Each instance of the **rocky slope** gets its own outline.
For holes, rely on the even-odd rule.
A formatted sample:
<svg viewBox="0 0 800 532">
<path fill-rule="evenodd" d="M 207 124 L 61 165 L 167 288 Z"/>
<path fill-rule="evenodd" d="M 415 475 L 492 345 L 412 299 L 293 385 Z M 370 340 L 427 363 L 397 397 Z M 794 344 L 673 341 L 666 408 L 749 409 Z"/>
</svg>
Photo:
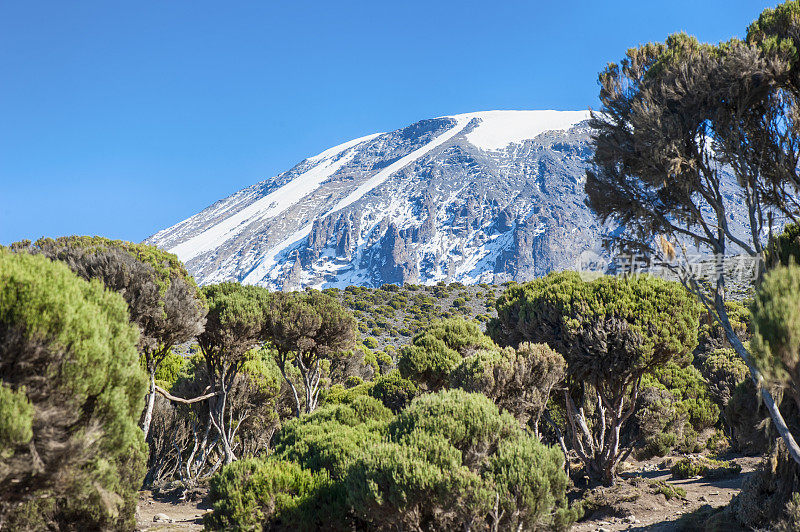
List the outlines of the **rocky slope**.
<svg viewBox="0 0 800 532">
<path fill-rule="evenodd" d="M 200 283 L 234 280 L 286 290 L 307 287 L 379 286 L 385 283 L 488 282 L 523 281 L 556 269 L 573 268 L 584 251 L 598 252 L 604 231 L 586 206 L 583 186 L 587 161 L 591 155 L 588 111 L 487 111 L 424 120 L 395 131 L 366 136 L 332 148 L 303 161 L 286 172 L 246 188 L 146 240 L 178 255 Z"/>
</svg>

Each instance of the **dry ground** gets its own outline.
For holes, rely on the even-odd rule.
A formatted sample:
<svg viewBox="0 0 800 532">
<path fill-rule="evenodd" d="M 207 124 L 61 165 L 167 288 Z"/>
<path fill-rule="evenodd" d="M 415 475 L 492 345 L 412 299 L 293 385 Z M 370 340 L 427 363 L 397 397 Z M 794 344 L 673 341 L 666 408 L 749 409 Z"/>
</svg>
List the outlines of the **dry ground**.
<svg viewBox="0 0 800 532">
<path fill-rule="evenodd" d="M 182 531 L 203 531 L 202 515 L 208 511 L 202 500 L 194 501 L 182 501 L 175 498 L 168 499 L 162 498 L 154 498 L 150 491 L 140 491 L 136 518 L 138 531 L 156 532 L 165 531 L 175 532 Z M 172 523 L 154 522 L 154 517 L 159 514 L 163 514 L 172 519 Z"/>
<path fill-rule="evenodd" d="M 576 532 L 603 531 L 611 532 L 624 530 L 639 531 L 677 532 L 682 529 L 678 522 L 681 517 L 708 505 L 714 508 L 726 506 L 734 496 L 738 494 L 744 479 L 751 475 L 761 462 L 761 457 L 737 457 L 731 459 L 742 465 L 742 472 L 735 477 L 717 480 L 708 480 L 701 478 L 693 478 L 682 480 L 673 480 L 669 470 L 660 465 L 661 459 L 635 464 L 632 471 L 623 475 L 628 478 L 637 477 L 648 480 L 665 481 L 674 486 L 683 488 L 686 492 L 685 498 L 674 498 L 667 500 L 663 495 L 635 488 L 629 484 L 622 482 L 612 490 L 623 501 L 615 506 L 615 516 L 605 515 L 591 516 L 585 521 L 576 524 L 572 530 Z"/>
</svg>

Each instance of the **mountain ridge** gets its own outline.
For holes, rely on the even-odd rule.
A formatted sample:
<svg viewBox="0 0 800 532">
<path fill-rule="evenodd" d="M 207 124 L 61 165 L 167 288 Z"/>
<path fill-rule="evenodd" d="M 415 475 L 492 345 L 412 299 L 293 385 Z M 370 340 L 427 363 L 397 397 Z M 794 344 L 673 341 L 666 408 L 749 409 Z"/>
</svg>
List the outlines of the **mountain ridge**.
<svg viewBox="0 0 800 532">
<path fill-rule="evenodd" d="M 385 283 L 488 282 L 523 281 L 553 270 L 573 267 L 583 252 L 601 253 L 601 239 L 610 229 L 601 226 L 586 206 L 583 185 L 591 151 L 588 111 L 482 111 L 423 120 L 394 131 L 367 135 L 332 147 L 304 160 L 287 171 L 236 192 L 191 217 L 148 238 L 146 242 L 176 253 L 201 284 L 230 280 L 282 289 L 341 287 L 351 284 L 375 287 Z"/>
</svg>

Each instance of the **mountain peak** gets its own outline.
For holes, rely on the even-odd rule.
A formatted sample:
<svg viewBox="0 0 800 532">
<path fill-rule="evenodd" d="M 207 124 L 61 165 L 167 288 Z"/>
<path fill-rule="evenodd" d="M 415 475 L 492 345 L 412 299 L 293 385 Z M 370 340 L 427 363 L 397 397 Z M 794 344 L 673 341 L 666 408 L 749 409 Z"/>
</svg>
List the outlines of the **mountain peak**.
<svg viewBox="0 0 800 532">
<path fill-rule="evenodd" d="M 537 136 L 547 131 L 562 130 L 568 130 L 577 124 L 590 118 L 589 111 L 522 110 L 521 110 L 494 110 L 454 115 L 450 118 L 457 119 L 478 119 L 480 122 L 476 128 L 467 135 L 467 139 L 472 145 L 485 150 L 495 150 L 502 149 L 513 143 L 519 143 Z"/>
<path fill-rule="evenodd" d="M 598 249 L 602 230 L 584 204 L 583 180 L 590 151 L 587 111 L 520 111 L 498 110 L 468 113 L 423 120 L 392 132 L 372 134 L 336 146 L 304 160 L 285 172 L 240 191 L 146 240 L 177 254 L 200 283 L 234 280 L 280 289 L 413 282 L 461 281 L 467 283 L 526 279 L 556 268 L 570 267 L 583 250 Z"/>
</svg>

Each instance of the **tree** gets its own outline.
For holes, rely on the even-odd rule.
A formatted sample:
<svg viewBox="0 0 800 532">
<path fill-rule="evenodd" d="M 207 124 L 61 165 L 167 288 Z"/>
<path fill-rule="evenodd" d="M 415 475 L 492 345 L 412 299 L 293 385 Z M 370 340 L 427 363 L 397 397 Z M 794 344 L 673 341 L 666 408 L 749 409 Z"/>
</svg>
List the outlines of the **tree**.
<svg viewBox="0 0 800 532">
<path fill-rule="evenodd" d="M 521 337 L 526 341 L 546 343 L 565 357 L 568 388 L 564 394 L 572 446 L 585 465 L 589 476 L 607 483 L 613 483 L 618 463 L 631 451 L 630 441 L 626 447 L 621 438 L 623 425 L 634 414 L 642 376 L 674 359 L 688 356 L 697 344 L 699 307 L 695 299 L 679 284 L 648 276 L 602 277 L 591 282 L 584 282 L 576 272 L 563 272 L 510 288 L 497 300 L 498 317 L 491 324 L 490 333 L 499 344 L 507 345 Z M 594 420 L 586 419 L 588 409 L 594 409 Z"/>
<path fill-rule="evenodd" d="M 275 350 L 277 364 L 294 395 L 297 416 L 314 411 L 317 406 L 322 380 L 330 366 L 331 359 L 354 347 L 356 326 L 354 317 L 334 299 L 318 291 L 311 290 L 303 293 L 275 293 L 267 312 L 264 329 L 264 339 L 270 341 Z M 304 396 L 302 401 L 297 385 L 291 375 L 292 371 L 298 371 Z"/>
<path fill-rule="evenodd" d="M 180 480 L 182 489 L 193 489 L 197 482 L 215 474 L 224 460 L 224 451 L 210 418 L 208 402 L 186 402 L 182 399 L 206 395 L 210 381 L 204 356 L 197 354 L 188 359 L 169 387 L 164 386 L 176 400 L 157 397 L 149 441 L 151 448 L 145 485 L 163 485 L 174 479 Z M 258 454 L 268 449 L 273 435 L 280 425 L 278 401 L 282 378 L 269 352 L 264 348 L 252 353 L 228 388 L 225 407 L 229 428 L 233 422 L 236 427 L 232 444 L 238 459 Z"/>
<path fill-rule="evenodd" d="M 203 287 L 202 292 L 208 304 L 208 313 L 205 329 L 197 338 L 206 366 L 212 394 L 209 401 L 209 420 L 217 432 L 223 447 L 225 464 L 230 463 L 236 459 L 233 442 L 242 420 L 234 423 L 229 414 L 229 394 L 236 378 L 245 363 L 253 357 L 252 351 L 263 344 L 263 333 L 271 296 L 265 288 L 234 283 L 223 283 Z"/>
<path fill-rule="evenodd" d="M 748 31 L 748 43 L 735 40 L 716 46 L 705 45 L 683 34 L 670 36 L 664 44 L 649 44 L 630 50 L 620 64 L 611 64 L 599 75 L 601 112 L 593 116 L 595 153 L 585 186 L 589 205 L 602 221 L 618 224 L 620 230 L 606 243 L 611 250 L 642 255 L 661 261 L 680 273 L 685 283 L 720 323 L 732 348 L 746 363 L 773 421 L 795 460 L 800 464 L 800 450 L 750 353 L 733 329 L 725 306 L 732 280 L 724 259 L 736 253 L 760 261 L 765 253 L 763 235 L 770 233 L 773 222 L 782 217 L 794 220 L 797 212 L 798 160 L 800 153 L 800 130 L 797 126 L 798 97 L 796 68 L 800 5 L 789 1 L 774 11 L 768 9 Z M 712 254 L 717 263 L 707 283 L 685 265 L 692 245 L 700 252 Z M 731 200 L 743 204 L 747 211 L 743 234 L 732 227 Z"/>
<path fill-rule="evenodd" d="M 459 318 L 454 318 L 435 322 L 415 336 L 411 344 L 402 348 L 398 361 L 398 369 L 403 377 L 413 381 L 429 391 L 441 390 L 447 386 L 450 373 L 463 359 L 481 349 L 491 349 L 496 347 L 492 341 L 484 335 L 477 323 Z"/>
<path fill-rule="evenodd" d="M 464 359 L 450 374 L 450 386 L 470 392 L 484 394 L 502 409 L 510 412 L 522 425 L 530 424 L 535 436 L 539 437 L 539 421 L 546 408 L 552 389 L 563 380 L 565 375 L 565 359 L 545 344 L 533 344 L 525 342 L 516 349 L 509 347 L 504 349 L 484 350 Z"/>
<path fill-rule="evenodd" d="M 0 247 L 0 524 L 12 529 L 133 529 L 138 487 L 143 479 L 146 453 L 144 438 L 136 423 L 142 409 L 147 379 L 137 363 L 136 345 L 139 332 L 130 324 L 126 304 L 118 294 L 105 290 L 100 282 L 80 279 L 63 264 L 55 263 L 42 256 L 12 253 Z"/>
<path fill-rule="evenodd" d="M 159 366 L 174 346 L 190 340 L 202 331 L 206 310 L 195 282 L 175 255 L 160 250 L 156 247 L 100 237 L 71 236 L 54 239 L 42 238 L 33 243 L 25 241 L 11 245 L 14 250 L 46 255 L 50 259 L 64 262 L 83 279 L 98 279 L 110 289 L 120 293 L 128 304 L 131 320 L 140 328 L 139 350 L 150 377 L 150 388 L 141 426 L 148 437 L 157 387 L 154 379 Z"/>
</svg>

